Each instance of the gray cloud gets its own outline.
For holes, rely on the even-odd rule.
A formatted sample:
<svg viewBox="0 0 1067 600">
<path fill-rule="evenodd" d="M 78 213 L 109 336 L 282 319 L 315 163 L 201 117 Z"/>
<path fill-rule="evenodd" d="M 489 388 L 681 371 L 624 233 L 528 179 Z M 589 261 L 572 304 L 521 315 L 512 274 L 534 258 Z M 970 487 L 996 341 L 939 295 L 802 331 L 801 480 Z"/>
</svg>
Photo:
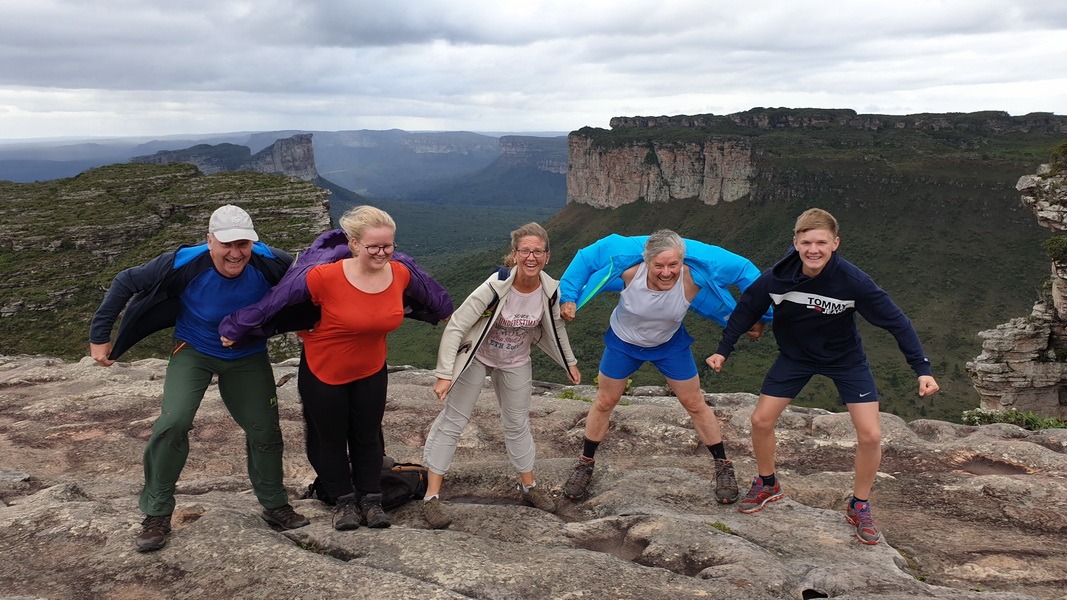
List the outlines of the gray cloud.
<svg viewBox="0 0 1067 600">
<path fill-rule="evenodd" d="M 732 112 L 758 106 L 824 106 L 895 112 L 966 111 L 984 109 L 1067 112 L 1067 4 L 1047 1 L 935 0 L 876 3 L 855 0 L 821 1 L 708 2 L 704 0 L 544 2 L 289 0 L 109 0 L 6 0 L 0 24 L 0 138 L 64 135 L 198 132 L 243 129 L 407 128 L 489 130 L 570 130 L 586 125 L 605 126 L 613 115 Z"/>
</svg>

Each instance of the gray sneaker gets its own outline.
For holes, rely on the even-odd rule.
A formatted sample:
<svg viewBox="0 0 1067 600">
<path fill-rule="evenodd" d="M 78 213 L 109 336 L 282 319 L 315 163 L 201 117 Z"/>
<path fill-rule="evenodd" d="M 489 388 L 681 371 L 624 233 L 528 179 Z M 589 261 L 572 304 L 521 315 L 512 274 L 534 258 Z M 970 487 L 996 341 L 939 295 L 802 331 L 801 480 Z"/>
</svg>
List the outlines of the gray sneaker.
<svg viewBox="0 0 1067 600">
<path fill-rule="evenodd" d="M 579 459 L 567 481 L 564 486 L 564 493 L 568 499 L 575 500 L 584 497 L 587 493 L 587 489 L 591 480 L 595 462 L 583 459 Z"/>
<path fill-rule="evenodd" d="M 731 504 L 735 502 L 739 495 L 739 491 L 734 472 L 732 461 L 724 459 L 715 459 L 715 494 L 719 503 L 726 504 Z"/>
<path fill-rule="evenodd" d="M 437 496 L 429 500 L 423 502 L 423 513 L 424 517 L 432 529 L 442 529 L 448 527 L 453 520 Z"/>
<path fill-rule="evenodd" d="M 523 491 L 521 482 L 517 488 L 526 503 L 545 512 L 554 513 L 556 509 L 556 503 L 548 494 L 544 489 L 539 486 L 530 487 L 528 491 Z"/>
</svg>

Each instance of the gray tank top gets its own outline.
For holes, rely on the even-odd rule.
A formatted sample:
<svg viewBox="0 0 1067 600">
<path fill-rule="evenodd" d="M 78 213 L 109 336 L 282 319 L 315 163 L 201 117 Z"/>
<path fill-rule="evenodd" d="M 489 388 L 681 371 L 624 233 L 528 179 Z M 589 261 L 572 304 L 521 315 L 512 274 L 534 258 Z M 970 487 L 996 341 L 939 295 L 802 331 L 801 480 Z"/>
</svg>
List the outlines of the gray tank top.
<svg viewBox="0 0 1067 600">
<path fill-rule="evenodd" d="M 690 303 L 685 296 L 685 287 L 681 277 L 671 289 L 666 291 L 655 291 L 648 288 L 647 283 L 648 268 L 646 263 L 642 261 L 634 277 L 621 293 L 619 303 L 610 315 L 610 327 L 620 339 L 628 343 L 642 347 L 652 347 L 660 345 L 668 341 L 680 327 Z"/>
</svg>

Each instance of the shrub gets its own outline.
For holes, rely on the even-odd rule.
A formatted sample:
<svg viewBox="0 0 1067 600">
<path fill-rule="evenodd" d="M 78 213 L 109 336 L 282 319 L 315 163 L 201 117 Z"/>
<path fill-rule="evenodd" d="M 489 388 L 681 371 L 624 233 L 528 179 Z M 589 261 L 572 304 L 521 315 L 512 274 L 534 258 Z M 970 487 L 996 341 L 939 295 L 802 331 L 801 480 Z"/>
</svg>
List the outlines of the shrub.
<svg viewBox="0 0 1067 600">
<path fill-rule="evenodd" d="M 1013 424 L 1028 430 L 1035 431 L 1047 429 L 1054 429 L 1067 428 L 1067 421 L 1050 417 L 1042 417 L 1031 411 L 1019 411 L 1015 409 L 994 411 L 978 408 L 962 412 L 961 421 L 967 425 L 983 425 L 995 423 L 1006 423 Z"/>
<path fill-rule="evenodd" d="M 1047 254 L 1055 263 L 1060 264 L 1067 263 L 1067 236 L 1056 235 L 1049 238 L 1044 241 L 1042 245 Z"/>
</svg>

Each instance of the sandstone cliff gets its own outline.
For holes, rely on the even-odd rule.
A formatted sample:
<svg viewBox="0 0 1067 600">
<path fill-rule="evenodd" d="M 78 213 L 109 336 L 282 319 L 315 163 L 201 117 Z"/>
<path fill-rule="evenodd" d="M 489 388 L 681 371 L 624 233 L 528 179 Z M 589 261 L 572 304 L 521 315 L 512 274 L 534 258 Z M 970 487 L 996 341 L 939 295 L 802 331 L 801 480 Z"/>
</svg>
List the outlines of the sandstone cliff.
<svg viewBox="0 0 1067 600">
<path fill-rule="evenodd" d="M 765 201 L 780 202 L 799 197 L 825 197 L 825 180 L 842 179 L 839 190 L 850 194 L 885 177 L 906 182 L 910 179 L 959 187 L 988 186 L 984 175 L 996 173 L 1002 165 L 986 164 L 985 174 L 972 168 L 974 158 L 990 161 L 997 155 L 997 144 L 1030 139 L 1039 147 L 1047 137 L 1067 133 L 1067 117 L 1040 112 L 1018 117 L 995 111 L 973 113 L 894 115 L 858 114 L 850 109 L 758 109 L 727 115 L 691 115 L 648 117 L 615 117 L 610 120 L 611 131 L 587 127 L 569 135 L 568 201 L 608 209 L 639 201 L 660 202 L 681 199 L 697 199 L 705 204 L 731 202 L 747 196 Z"/>
<path fill-rule="evenodd" d="M 195 165 L 203 173 L 208 175 L 226 171 L 239 171 L 244 170 L 262 173 L 273 173 L 295 177 L 307 181 L 312 181 L 318 179 L 311 133 L 304 133 L 276 141 L 268 147 L 253 155 L 248 147 L 230 144 L 207 145 L 203 144 L 182 150 L 170 151 L 160 151 L 152 155 L 131 158 L 129 162 L 149 164 L 189 163 Z"/>
<path fill-rule="evenodd" d="M 501 136 L 499 140 L 500 157 L 497 162 L 510 166 L 531 166 L 538 170 L 561 175 L 566 175 L 568 168 L 568 160 L 566 148 L 561 142 L 563 138 L 550 138 L 527 136 Z"/>
<path fill-rule="evenodd" d="M 982 408 L 993 410 L 1015 409 L 1021 411 L 1031 411 L 1042 416 L 1067 419 L 1067 264 L 1061 256 L 1051 262 L 1047 293 L 1036 302 L 1030 316 L 1018 318 L 978 334 L 982 341 L 982 353 L 967 365 L 981 399 Z M 1021 177 L 1016 187 L 1023 194 L 1022 203 L 1034 212 L 1040 225 L 1056 232 L 1067 231 L 1067 177 L 1062 167 L 1056 169 L 1043 164 L 1038 173 Z"/>
<path fill-rule="evenodd" d="M 786 498 L 751 516 L 712 502 L 712 463 L 679 404 L 659 388 L 639 388 L 616 410 L 587 501 L 574 503 L 560 499 L 556 515 L 521 505 L 514 490 L 515 476 L 503 455 L 498 406 L 490 388 L 484 389 L 449 475 L 443 497 L 456 519 L 448 530 L 429 530 L 416 503 L 393 510 L 391 529 L 338 532 L 331 529 L 329 509 L 317 501 L 297 499 L 313 477 L 303 453 L 303 427 L 293 361 L 275 365 L 286 450 L 285 473 L 293 504 L 312 519 L 310 527 L 275 533 L 262 520 L 247 481 L 243 437 L 211 385 L 191 435 L 191 456 L 178 485 L 174 532 L 164 550 L 138 555 L 132 543 L 141 519 L 137 506 L 144 442 L 158 413 L 166 362 L 153 358 L 101 368 L 86 359 L 72 364 L 41 356 L 0 358 L 0 598 L 252 598 L 495 599 L 620 598 L 647 600 L 690 598 L 810 599 L 826 597 L 860 599 L 946 598 L 982 599 L 1067 598 L 1067 430 L 1032 433 L 1007 424 L 971 427 L 924 420 L 909 422 L 883 413 L 884 459 L 874 492 L 874 510 L 886 542 L 873 547 L 858 544 L 842 515 L 850 485 L 855 437 L 847 415 L 792 406 L 779 420 L 779 465 Z M 531 417 L 538 446 L 538 481 L 557 496 L 579 449 L 588 402 L 561 398 L 559 388 L 539 387 Z M 419 462 L 427 429 L 440 407 L 430 390 L 434 377 L 427 371 L 401 370 L 391 373 L 385 422 L 386 448 L 398 460 Z M 754 474 L 748 422 L 756 398 L 749 394 L 711 394 L 706 397 L 718 415 L 742 485 Z M 592 387 L 567 388 L 576 397 L 589 397 Z"/>
</svg>

